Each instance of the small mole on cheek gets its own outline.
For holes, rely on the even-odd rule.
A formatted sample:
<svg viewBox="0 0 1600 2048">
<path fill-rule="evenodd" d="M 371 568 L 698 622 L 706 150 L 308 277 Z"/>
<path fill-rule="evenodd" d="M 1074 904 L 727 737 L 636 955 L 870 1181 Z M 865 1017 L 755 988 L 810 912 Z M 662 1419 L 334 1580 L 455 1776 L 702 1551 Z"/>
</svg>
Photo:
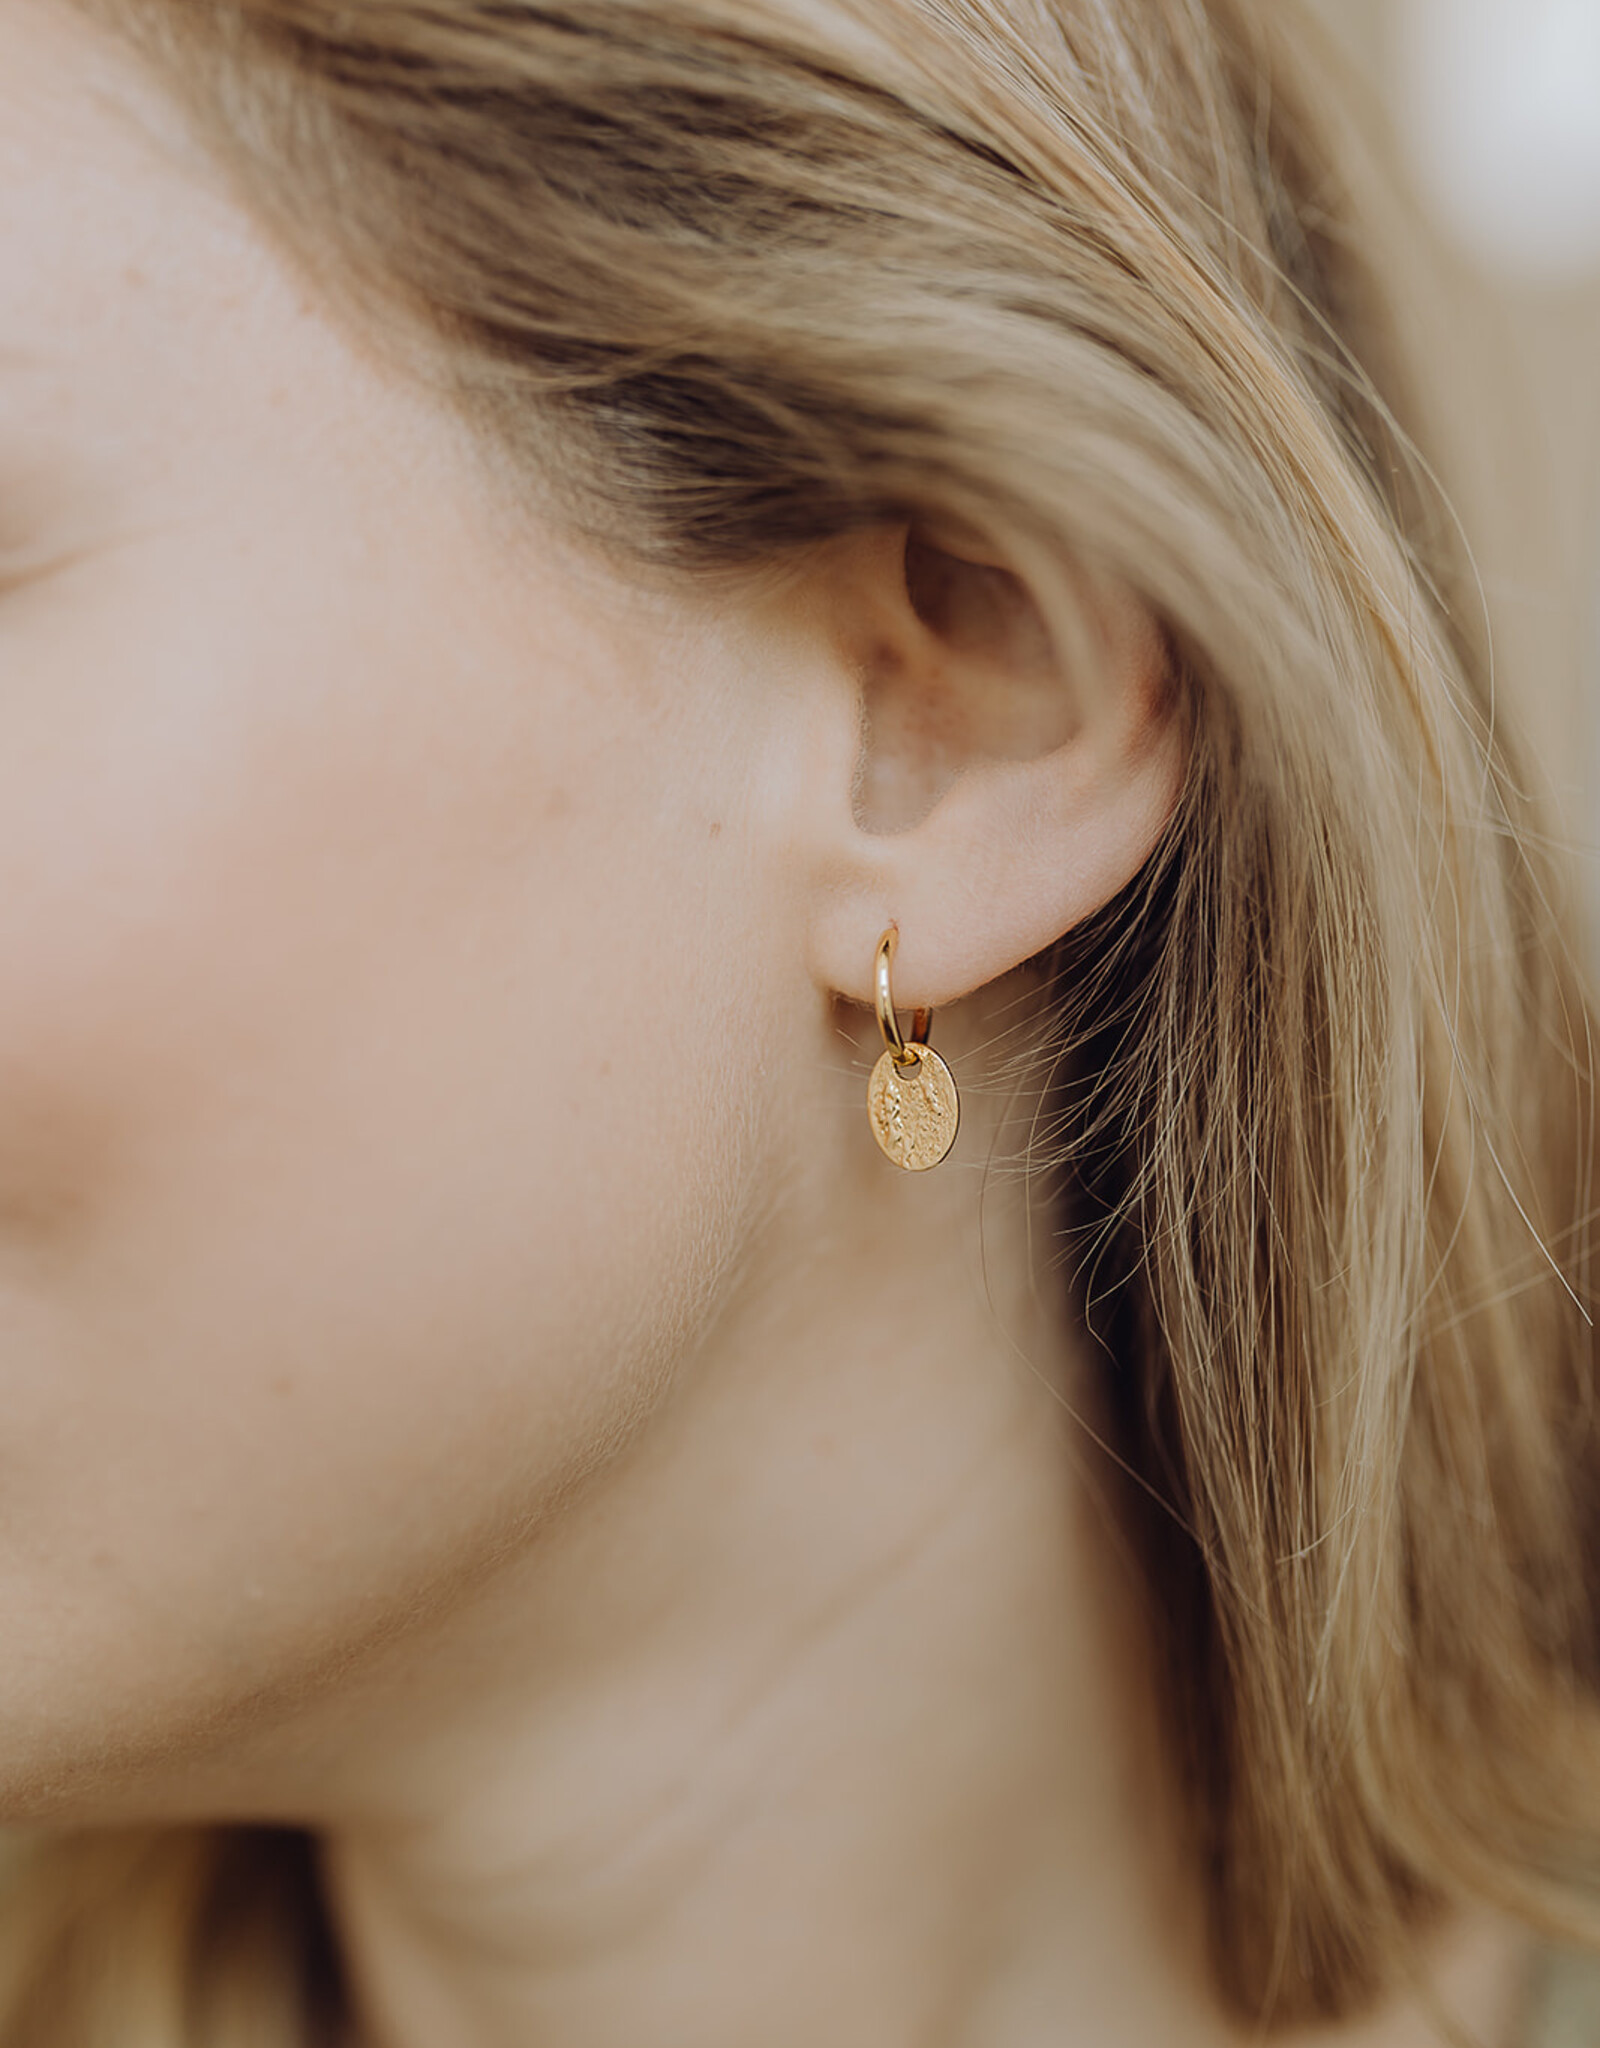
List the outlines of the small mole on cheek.
<svg viewBox="0 0 1600 2048">
<path fill-rule="evenodd" d="M 709 837 L 714 840 L 720 837 L 722 830 L 722 825 L 721 821 L 713 821 L 710 826 Z"/>
</svg>

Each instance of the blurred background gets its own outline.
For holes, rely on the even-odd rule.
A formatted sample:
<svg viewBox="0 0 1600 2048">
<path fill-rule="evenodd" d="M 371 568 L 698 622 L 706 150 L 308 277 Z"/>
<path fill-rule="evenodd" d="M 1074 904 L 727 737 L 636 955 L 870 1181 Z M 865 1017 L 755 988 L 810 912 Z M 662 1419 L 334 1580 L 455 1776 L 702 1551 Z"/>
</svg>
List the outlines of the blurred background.
<svg viewBox="0 0 1600 2048">
<path fill-rule="evenodd" d="M 1427 248 L 1411 261 L 1408 220 L 1390 222 L 1405 265 L 1406 315 L 1433 447 L 1484 578 L 1501 676 L 1554 787 L 1568 834 L 1581 846 L 1600 958 L 1600 0 L 1312 0 L 1344 62 L 1364 75 L 1375 147 L 1402 176 L 1407 207 L 1424 220 Z"/>
</svg>

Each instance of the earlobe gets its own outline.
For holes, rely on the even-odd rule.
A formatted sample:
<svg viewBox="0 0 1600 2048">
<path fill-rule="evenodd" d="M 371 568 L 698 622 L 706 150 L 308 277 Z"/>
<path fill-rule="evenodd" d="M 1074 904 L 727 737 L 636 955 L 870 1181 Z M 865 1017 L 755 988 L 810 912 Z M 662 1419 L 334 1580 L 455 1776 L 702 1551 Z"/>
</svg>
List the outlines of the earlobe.
<svg viewBox="0 0 1600 2048">
<path fill-rule="evenodd" d="M 840 658 L 858 689 L 861 750 L 848 803 L 820 792 L 830 842 L 817 869 L 812 921 L 813 970 L 821 986 L 858 1002 L 872 1003 L 874 948 L 887 926 L 899 927 L 898 998 L 904 1007 L 945 1006 L 1029 960 L 1116 895 L 1145 865 L 1175 807 L 1186 763 L 1188 730 L 1161 632 L 1130 595 L 1096 592 L 1082 638 L 1098 664 L 1092 678 L 1066 671 L 1027 587 L 1003 563 L 956 551 L 924 529 L 865 539 L 843 565 L 834 593 Z"/>
</svg>

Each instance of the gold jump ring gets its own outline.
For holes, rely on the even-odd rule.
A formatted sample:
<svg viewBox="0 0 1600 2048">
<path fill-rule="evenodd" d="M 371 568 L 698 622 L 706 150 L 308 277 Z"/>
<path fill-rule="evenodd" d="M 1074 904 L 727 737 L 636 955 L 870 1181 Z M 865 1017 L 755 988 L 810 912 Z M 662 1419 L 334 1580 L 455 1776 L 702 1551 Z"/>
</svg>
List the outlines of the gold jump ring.
<svg viewBox="0 0 1600 2048">
<path fill-rule="evenodd" d="M 897 947 L 898 927 L 892 924 L 883 934 L 877 948 L 875 967 L 875 1002 L 877 1018 L 885 1045 L 899 1066 L 914 1064 L 916 1057 L 901 1034 L 895 1014 L 891 983 L 891 971 Z M 911 1045 L 925 1045 L 931 1028 L 932 1008 L 920 1008 L 914 1012 Z"/>
</svg>

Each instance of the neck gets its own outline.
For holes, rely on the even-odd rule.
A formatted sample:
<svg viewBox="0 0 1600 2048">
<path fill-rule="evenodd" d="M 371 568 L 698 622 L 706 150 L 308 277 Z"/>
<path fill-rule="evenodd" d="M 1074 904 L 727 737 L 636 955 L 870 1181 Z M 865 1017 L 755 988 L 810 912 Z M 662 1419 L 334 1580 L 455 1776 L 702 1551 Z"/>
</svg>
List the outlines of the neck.
<svg viewBox="0 0 1600 2048">
<path fill-rule="evenodd" d="M 1231 2039 L 1206 1992 L 1194 1882 L 1185 1876 L 1140 1640 L 1138 1581 L 1090 1484 L 1081 1414 L 1094 1406 L 1066 1315 L 1030 1264 L 1019 1190 L 954 1167 L 905 1183 L 873 1157 L 861 1186 L 794 1196 L 721 1322 L 634 1442 L 464 1608 L 355 1694 L 326 1829 L 330 1899 L 352 1978 L 364 2048 L 637 2048 L 638 2042 L 769 2048 L 1118 2048 L 1160 2040 L 1207 2048 Z"/>
<path fill-rule="evenodd" d="M 904 1184 L 874 1157 L 859 1209 L 830 1190 L 829 1220 L 795 1217 L 645 1435 L 589 1494 L 460 1616 L 341 1792 L 342 1818 L 329 1835 L 330 1888 L 373 2048 L 496 2048 L 546 2039 L 595 2048 L 681 2038 L 699 2047 L 1061 2041 L 1064 2014 L 1093 2042 L 1196 2039 L 1198 1966 L 1174 1928 L 1185 1922 L 1135 1648 L 1116 1618 L 1136 1601 L 1132 1579 L 1078 1477 L 1084 1441 L 1067 1413 L 1081 1390 L 1062 1315 L 1014 1252 L 1027 1235 L 967 1169 Z"/>
</svg>

